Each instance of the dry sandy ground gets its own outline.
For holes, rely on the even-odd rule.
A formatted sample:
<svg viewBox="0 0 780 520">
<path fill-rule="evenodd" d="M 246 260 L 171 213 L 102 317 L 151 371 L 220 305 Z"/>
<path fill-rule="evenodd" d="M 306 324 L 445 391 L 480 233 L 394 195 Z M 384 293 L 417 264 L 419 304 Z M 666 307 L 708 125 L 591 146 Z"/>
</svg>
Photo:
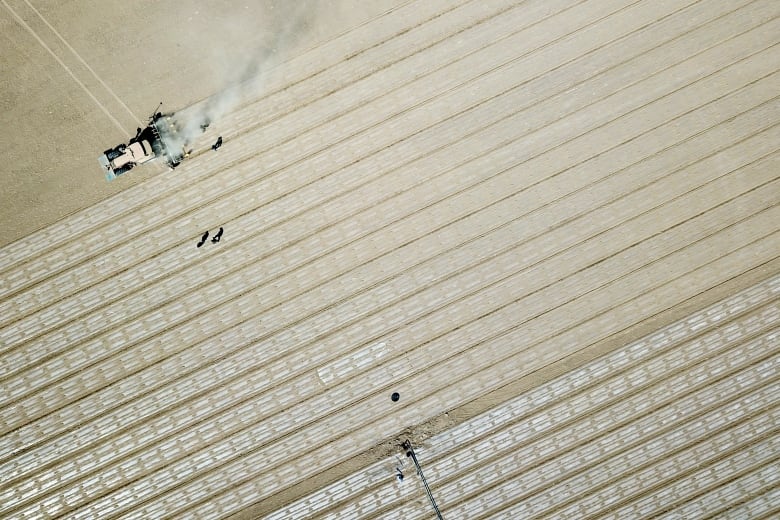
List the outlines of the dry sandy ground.
<svg viewBox="0 0 780 520">
<path fill-rule="evenodd" d="M 677 471 L 688 490 L 676 504 L 728 486 L 730 477 L 683 480 L 736 458 L 750 462 L 728 475 L 768 471 L 756 490 L 733 492 L 723 511 L 765 495 L 772 477 L 778 385 L 776 328 L 780 238 L 778 48 L 780 4 L 772 0 L 412 0 L 356 17 L 371 20 L 333 39 L 322 33 L 308 49 L 282 61 L 268 52 L 237 71 L 257 69 L 256 63 L 282 62 L 194 144 L 196 151 L 173 175 L 134 171 L 120 191 L 0 249 L 0 475 L 0 516 L 92 518 L 250 518 L 279 513 L 329 489 L 338 490 L 317 516 L 328 519 L 331 508 L 374 508 L 366 518 L 392 518 L 396 508 L 426 514 L 419 494 L 396 496 L 386 507 L 372 492 L 395 493 L 384 481 L 365 489 L 356 484 L 410 437 L 425 456 L 458 474 L 433 473 L 445 507 L 476 511 L 465 518 L 508 517 L 526 502 L 513 477 L 538 485 L 528 498 L 540 516 L 605 517 L 611 504 L 579 501 L 639 488 L 649 497 L 668 483 L 639 472 L 665 464 L 694 463 Z M 554 433 L 587 459 L 590 439 L 612 439 L 599 463 L 613 464 L 614 478 L 546 495 L 547 472 L 558 463 L 540 437 L 533 465 L 503 457 L 528 446 L 521 437 L 486 451 L 471 469 L 454 454 L 469 452 L 452 433 L 479 423 L 483 413 L 518 414 L 503 405 L 543 388 L 577 400 L 580 388 L 562 381 L 592 361 L 601 372 L 585 386 L 607 385 L 613 375 L 638 403 L 654 403 L 651 411 L 575 421 L 534 408 L 517 415 Z M 82 69 L 72 95 L 86 96 L 105 136 L 129 124 L 146 101 L 125 84 L 109 85 L 116 99 L 84 65 L 99 71 L 98 48 L 70 42 L 85 62 L 65 47 L 69 67 Z M 635 362 L 636 380 L 609 371 L 633 342 L 650 333 L 673 342 Z M 694 406 L 666 420 L 665 394 L 686 399 L 725 384 L 708 410 Z M 633 438 L 633 447 L 651 454 L 638 465 L 623 443 L 634 431 L 660 434 Z M 168 69 L 143 87 L 157 90 L 183 81 Z M 3 0 L 6 14 L 27 10 L 23 20 L 37 19 L 28 2 Z M 189 103 L 219 88 L 190 79 Z M 194 246 L 204 230 L 226 229 L 221 243 Z M 125 40 L 149 46 L 152 13 L 145 38 L 123 28 Z M 606 393 L 582 391 L 595 415 Z M 739 292 L 757 284 L 757 298 L 747 305 Z M 172 45 L 172 61 L 199 68 Z M 216 154 L 207 147 L 219 132 L 226 143 Z M 755 394 L 749 413 L 728 414 Z M 467 478 L 473 469 L 491 477 L 480 483 Z M 29 52 L 48 52 L 30 36 Z M 658 371 L 679 376 L 668 387 Z M 500 458 L 510 478 L 493 472 Z M 447 449 L 425 444 L 449 437 Z M 642 400 L 651 388 L 662 401 Z M 618 505 L 632 507 L 630 491 Z M 57 16 L 39 5 L 46 21 Z M 201 54 L 220 53 L 203 44 Z"/>
<path fill-rule="evenodd" d="M 0 159 L 0 224 L 3 230 L 0 245 L 4 245 L 161 172 L 150 167 L 108 184 L 95 161 L 102 151 L 128 139 L 162 100 L 164 110 L 179 110 L 209 96 L 249 74 L 267 75 L 280 63 L 401 3 L 397 0 L 362 2 L 334 0 L 300 2 L 187 0 L 179 2 L 100 0 L 75 2 L 6 0 L 0 3 L 0 130 L 3 142 Z"/>
</svg>

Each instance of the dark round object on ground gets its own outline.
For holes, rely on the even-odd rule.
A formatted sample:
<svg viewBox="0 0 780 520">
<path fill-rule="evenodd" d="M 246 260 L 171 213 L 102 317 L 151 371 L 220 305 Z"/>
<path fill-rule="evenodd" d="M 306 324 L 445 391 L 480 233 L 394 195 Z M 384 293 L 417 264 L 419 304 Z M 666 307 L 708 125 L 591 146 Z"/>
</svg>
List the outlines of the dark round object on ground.
<svg viewBox="0 0 780 520">
<path fill-rule="evenodd" d="M 395 402 L 397 402 L 400 398 L 400 394 L 396 392 L 394 392 L 391 396 L 391 400 Z"/>
</svg>

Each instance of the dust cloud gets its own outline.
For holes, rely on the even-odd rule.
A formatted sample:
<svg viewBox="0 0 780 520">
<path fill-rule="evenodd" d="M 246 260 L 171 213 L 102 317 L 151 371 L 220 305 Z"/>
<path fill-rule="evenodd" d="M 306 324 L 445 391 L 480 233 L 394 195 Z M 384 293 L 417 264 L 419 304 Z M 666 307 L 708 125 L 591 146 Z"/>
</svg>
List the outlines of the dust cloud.
<svg viewBox="0 0 780 520">
<path fill-rule="evenodd" d="M 278 65 L 290 57 L 291 50 L 305 37 L 322 12 L 323 4 L 314 0 L 297 0 L 293 2 L 287 1 L 266 2 L 261 9 L 246 7 L 246 13 L 237 7 L 225 11 L 224 17 L 208 20 L 209 27 L 219 26 L 220 41 L 209 42 L 205 56 L 202 51 L 198 59 L 206 60 L 213 77 L 203 79 L 218 85 L 217 93 L 195 105 L 167 115 L 177 132 L 166 132 L 162 135 L 167 147 L 183 151 L 212 124 L 218 122 L 221 117 L 242 105 L 262 95 L 269 76 Z M 203 49 L 203 42 L 199 41 L 197 47 Z M 191 36 L 197 40 L 197 31 Z"/>
</svg>

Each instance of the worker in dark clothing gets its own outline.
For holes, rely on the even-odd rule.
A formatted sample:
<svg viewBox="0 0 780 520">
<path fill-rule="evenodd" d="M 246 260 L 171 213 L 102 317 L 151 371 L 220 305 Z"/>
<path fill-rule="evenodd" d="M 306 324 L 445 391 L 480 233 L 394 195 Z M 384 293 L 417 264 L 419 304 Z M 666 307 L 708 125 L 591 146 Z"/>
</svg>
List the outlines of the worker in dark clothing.
<svg viewBox="0 0 780 520">
<path fill-rule="evenodd" d="M 223 136 L 219 136 L 217 140 L 213 146 L 212 144 L 212 149 L 216 151 L 217 150 L 221 147 L 223 142 L 222 137 Z"/>
<path fill-rule="evenodd" d="M 208 239 L 209 233 L 207 230 L 202 236 L 201 240 L 198 244 L 197 242 L 197 247 L 200 248 L 206 241 Z"/>
<path fill-rule="evenodd" d="M 212 239 L 212 243 L 216 243 L 219 242 L 223 233 L 223 229 L 224 228 L 220 227 L 218 232 L 217 233 Z"/>
</svg>

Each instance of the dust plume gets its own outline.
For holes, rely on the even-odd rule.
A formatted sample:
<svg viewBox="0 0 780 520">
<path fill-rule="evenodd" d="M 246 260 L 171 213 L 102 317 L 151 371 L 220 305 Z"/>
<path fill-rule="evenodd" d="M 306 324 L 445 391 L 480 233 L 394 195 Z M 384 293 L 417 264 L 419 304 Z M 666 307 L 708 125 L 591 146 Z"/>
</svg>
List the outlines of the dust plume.
<svg viewBox="0 0 780 520">
<path fill-rule="evenodd" d="M 241 12 L 228 13 L 224 19 L 210 22 L 222 26 L 221 33 L 225 38 L 209 46 L 209 52 L 205 59 L 209 60 L 211 70 L 217 75 L 217 83 L 223 84 L 217 93 L 201 102 L 166 116 L 173 124 L 174 131 L 162 130 L 161 135 L 168 149 L 185 150 L 210 125 L 219 121 L 221 117 L 262 94 L 269 75 L 273 69 L 289 57 L 289 51 L 308 29 L 316 16 L 317 2 L 313 0 L 299 0 L 294 2 L 275 2 L 262 12 L 262 18 L 241 16 Z"/>
</svg>

